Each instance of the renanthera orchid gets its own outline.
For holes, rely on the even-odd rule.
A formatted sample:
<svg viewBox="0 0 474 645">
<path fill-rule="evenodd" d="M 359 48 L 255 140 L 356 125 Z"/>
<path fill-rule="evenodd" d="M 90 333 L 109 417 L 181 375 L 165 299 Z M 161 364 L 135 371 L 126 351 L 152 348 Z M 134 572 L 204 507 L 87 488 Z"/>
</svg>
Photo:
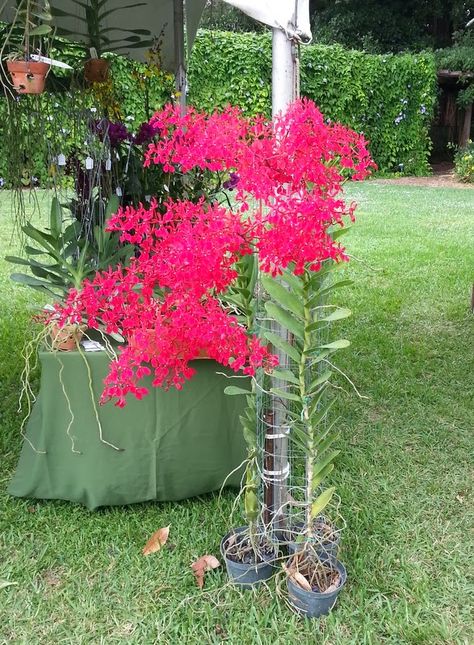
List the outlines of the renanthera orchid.
<svg viewBox="0 0 474 645">
<path fill-rule="evenodd" d="M 367 176 L 372 165 L 364 137 L 340 125 L 327 122 L 312 101 L 302 100 L 294 103 L 286 113 L 269 123 L 262 118 L 244 118 L 236 107 L 208 115 L 191 109 L 182 117 L 176 107 L 168 106 L 153 117 L 150 124 L 161 133 L 158 141 L 149 145 L 143 165 L 161 164 L 166 173 L 183 172 L 198 169 L 227 174 L 235 199 L 233 208 L 203 201 L 152 201 L 149 207 L 124 207 L 109 221 L 109 229 L 120 232 L 122 241 L 135 245 L 136 252 L 129 265 L 98 273 L 92 280 L 85 281 L 81 289 L 71 291 L 65 304 L 57 307 L 63 323 L 83 322 L 92 328 L 102 324 L 107 332 L 119 332 L 127 342 L 116 361 L 112 362 L 102 400 L 113 399 L 122 407 L 129 392 L 140 399 L 147 391 L 139 381 L 153 371 L 153 385 L 180 387 L 194 372 L 188 363 L 203 351 L 220 363 L 247 374 L 253 374 L 260 365 L 271 369 L 277 362 L 264 342 L 238 320 L 235 309 L 226 304 L 225 294 L 238 277 L 236 262 L 245 255 L 258 254 L 260 271 L 276 276 L 288 267 L 296 274 L 317 270 L 325 260 L 345 261 L 344 248 L 330 236 L 331 227 L 344 224 L 345 216 L 352 218 L 354 207 L 346 205 L 341 196 L 342 184 L 347 177 L 362 179 Z"/>
</svg>

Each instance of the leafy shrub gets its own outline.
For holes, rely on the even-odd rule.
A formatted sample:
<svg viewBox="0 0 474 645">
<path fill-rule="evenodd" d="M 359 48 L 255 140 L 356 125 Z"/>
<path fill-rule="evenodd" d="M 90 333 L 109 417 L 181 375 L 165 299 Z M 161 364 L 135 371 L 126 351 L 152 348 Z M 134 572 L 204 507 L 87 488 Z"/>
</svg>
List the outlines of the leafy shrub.
<svg viewBox="0 0 474 645">
<path fill-rule="evenodd" d="M 454 157 L 455 169 L 455 174 L 462 182 L 474 183 L 474 142 L 470 139 L 467 146 L 457 150 Z"/>
<path fill-rule="evenodd" d="M 433 55 L 428 54 L 376 55 L 345 49 L 341 46 L 310 45 L 301 49 L 301 94 L 314 100 L 326 116 L 365 134 L 371 143 L 370 150 L 381 171 L 401 171 L 408 174 L 423 174 L 429 170 L 428 161 L 431 144 L 428 134 L 436 96 L 436 73 Z M 271 39 L 268 34 L 241 34 L 200 30 L 194 47 L 189 68 L 190 102 L 199 108 L 207 110 L 230 103 L 240 106 L 246 114 L 264 113 L 269 115 L 271 110 Z"/>
</svg>

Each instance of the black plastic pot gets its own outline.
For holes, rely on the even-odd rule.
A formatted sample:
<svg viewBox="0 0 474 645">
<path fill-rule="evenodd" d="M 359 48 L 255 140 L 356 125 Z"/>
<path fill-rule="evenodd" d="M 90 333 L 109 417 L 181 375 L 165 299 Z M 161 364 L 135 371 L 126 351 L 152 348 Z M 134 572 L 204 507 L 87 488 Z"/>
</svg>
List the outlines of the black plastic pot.
<svg viewBox="0 0 474 645">
<path fill-rule="evenodd" d="M 331 566 L 339 572 L 341 580 L 337 589 L 329 593 L 309 591 L 305 590 L 297 584 L 289 577 L 287 580 L 287 585 L 290 603 L 296 612 L 309 618 L 316 618 L 320 616 L 327 615 L 331 610 L 336 602 L 338 596 L 347 579 L 347 574 L 344 565 L 333 557 L 330 561 Z"/>
<path fill-rule="evenodd" d="M 258 586 L 262 582 L 271 578 L 275 571 L 273 564 L 274 556 L 271 556 L 260 563 L 256 564 L 249 564 L 237 562 L 227 557 L 225 549 L 225 544 L 232 534 L 240 534 L 245 532 L 249 528 L 244 526 L 233 529 L 229 533 L 225 535 L 221 542 L 220 549 L 222 555 L 225 561 L 228 575 L 230 580 L 236 585 L 243 588 L 249 588 Z"/>
</svg>

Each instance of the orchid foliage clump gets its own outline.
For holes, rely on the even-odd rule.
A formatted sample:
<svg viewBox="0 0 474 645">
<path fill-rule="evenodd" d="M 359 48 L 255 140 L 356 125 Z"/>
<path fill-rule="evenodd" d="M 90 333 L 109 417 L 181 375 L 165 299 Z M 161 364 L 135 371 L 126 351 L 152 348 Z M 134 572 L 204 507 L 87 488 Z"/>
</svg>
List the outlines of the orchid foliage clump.
<svg viewBox="0 0 474 645">
<path fill-rule="evenodd" d="M 121 407 L 130 393 L 140 399 L 148 391 L 141 380 L 152 373 L 154 386 L 181 387 L 195 372 L 190 362 L 203 352 L 223 365 L 250 376 L 260 367 L 271 373 L 278 364 L 270 344 L 255 330 L 254 291 L 256 267 L 269 296 L 268 314 L 291 333 L 290 341 L 271 338 L 272 345 L 287 351 L 297 365 L 295 373 L 280 369 L 279 378 L 288 378 L 288 387 L 281 395 L 301 404 L 298 438 L 311 448 L 315 446 L 315 429 L 311 423 L 310 400 L 315 386 L 308 385 L 308 371 L 315 363 L 308 353 L 316 324 L 315 297 L 320 286 L 318 277 L 328 266 L 348 260 L 343 247 L 333 233 L 353 217 L 354 205 L 343 202 L 342 185 L 347 178 L 365 179 L 373 166 L 364 137 L 336 123 L 327 122 L 312 101 L 299 100 L 270 123 L 263 118 L 245 118 L 236 107 L 207 115 L 190 108 L 183 117 L 176 107 L 168 106 L 154 116 L 149 124 L 160 134 L 146 150 L 144 167 L 158 166 L 171 178 L 178 173 L 209 172 L 224 177 L 226 187 L 233 190 L 233 203 L 222 194 L 222 200 L 154 198 L 148 206 L 124 206 L 109 221 L 109 230 L 119 232 L 121 241 L 137 248 L 129 265 L 98 272 L 78 290 L 71 290 L 65 304 L 57 308 L 63 322 L 82 322 L 93 328 L 103 325 L 107 332 L 120 333 L 127 342 L 111 365 L 105 384 L 103 402 L 112 399 Z M 256 428 L 251 404 L 244 426 Z M 249 489 L 256 492 L 255 472 L 248 474 Z"/>
</svg>

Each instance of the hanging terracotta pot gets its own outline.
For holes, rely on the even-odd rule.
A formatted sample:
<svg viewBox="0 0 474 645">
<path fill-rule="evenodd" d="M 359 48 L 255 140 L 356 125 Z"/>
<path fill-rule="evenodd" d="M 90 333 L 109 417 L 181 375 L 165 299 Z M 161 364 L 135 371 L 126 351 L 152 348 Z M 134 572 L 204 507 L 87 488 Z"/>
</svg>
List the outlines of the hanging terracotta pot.
<svg viewBox="0 0 474 645">
<path fill-rule="evenodd" d="M 27 60 L 9 60 L 7 63 L 7 68 L 10 74 L 15 91 L 21 94 L 41 94 L 44 90 L 46 76 L 51 66 L 46 63 Z"/>
<path fill-rule="evenodd" d="M 93 83 L 101 83 L 106 81 L 108 77 L 109 69 L 109 63 L 107 60 L 100 58 L 91 58 L 85 62 L 84 67 L 84 77 L 88 82 Z"/>
</svg>

